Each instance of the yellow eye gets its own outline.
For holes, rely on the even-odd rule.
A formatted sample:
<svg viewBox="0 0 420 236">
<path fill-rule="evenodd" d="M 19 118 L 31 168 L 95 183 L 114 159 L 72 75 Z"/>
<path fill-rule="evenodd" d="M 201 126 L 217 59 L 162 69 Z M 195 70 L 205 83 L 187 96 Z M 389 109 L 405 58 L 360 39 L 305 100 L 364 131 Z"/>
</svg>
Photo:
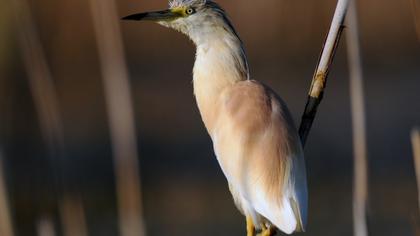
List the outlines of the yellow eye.
<svg viewBox="0 0 420 236">
<path fill-rule="evenodd" d="M 193 15 L 191 14 L 195 13 L 195 10 L 193 8 L 189 8 L 187 9 L 186 10 L 186 14 L 189 15 Z"/>
</svg>

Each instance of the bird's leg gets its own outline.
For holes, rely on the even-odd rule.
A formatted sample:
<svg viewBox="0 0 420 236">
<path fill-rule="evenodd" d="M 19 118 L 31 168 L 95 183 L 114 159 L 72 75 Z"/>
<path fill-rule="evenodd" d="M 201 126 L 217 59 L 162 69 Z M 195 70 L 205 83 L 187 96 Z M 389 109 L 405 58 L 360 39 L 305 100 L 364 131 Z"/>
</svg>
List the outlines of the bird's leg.
<svg viewBox="0 0 420 236">
<path fill-rule="evenodd" d="M 257 235 L 260 236 L 274 236 L 276 233 L 276 231 L 274 227 L 272 226 L 267 227 L 267 226 L 263 224 L 262 226 L 262 230 L 260 234 Z"/>
<path fill-rule="evenodd" d="M 255 227 L 251 217 L 249 216 L 246 217 L 247 229 L 247 236 L 254 236 L 255 234 Z"/>
</svg>

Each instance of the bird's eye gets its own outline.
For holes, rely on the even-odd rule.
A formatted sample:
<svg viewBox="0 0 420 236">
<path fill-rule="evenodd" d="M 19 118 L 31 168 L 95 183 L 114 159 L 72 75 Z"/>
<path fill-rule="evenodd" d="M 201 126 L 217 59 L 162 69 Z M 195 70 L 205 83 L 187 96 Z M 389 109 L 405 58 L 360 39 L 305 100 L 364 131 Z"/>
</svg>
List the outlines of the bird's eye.
<svg viewBox="0 0 420 236">
<path fill-rule="evenodd" d="M 186 10 L 186 14 L 189 15 L 193 15 L 191 14 L 195 13 L 195 10 L 193 8 L 189 8 L 187 9 Z"/>
</svg>

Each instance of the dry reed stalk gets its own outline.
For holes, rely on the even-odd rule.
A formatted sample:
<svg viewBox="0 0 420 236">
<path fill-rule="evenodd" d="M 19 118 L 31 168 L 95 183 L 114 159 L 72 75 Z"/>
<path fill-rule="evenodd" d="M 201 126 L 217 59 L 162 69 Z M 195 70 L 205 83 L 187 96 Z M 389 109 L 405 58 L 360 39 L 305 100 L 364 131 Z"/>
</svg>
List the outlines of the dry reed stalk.
<svg viewBox="0 0 420 236">
<path fill-rule="evenodd" d="M 138 156 L 133 107 L 127 68 L 123 51 L 123 47 L 116 7 L 114 0 L 90 0 L 91 9 L 99 52 L 106 99 L 112 140 L 118 204 L 120 234 L 123 236 L 141 236 L 145 235 L 145 228 L 142 214 L 141 193 Z"/>
<path fill-rule="evenodd" d="M 333 61 L 336 50 L 340 40 L 344 21 L 348 6 L 349 0 L 338 0 L 336 8 L 329 32 L 325 42 L 317 68 L 314 74 L 307 102 L 301 122 L 299 132 L 302 144 L 304 146 L 313 123 L 319 105 L 322 100 L 327 81 L 327 79 L 331 65 Z"/>
<path fill-rule="evenodd" d="M 354 235 L 357 236 L 367 236 L 368 234 L 366 215 L 366 207 L 368 195 L 368 173 L 366 127 L 366 118 L 365 106 L 362 64 L 361 53 L 359 39 L 358 18 L 356 2 L 357 1 L 353 0 L 350 3 L 346 21 L 348 28 L 346 33 L 349 69 L 350 73 L 350 94 L 352 121 L 353 133 L 354 164 L 353 201 L 353 213 Z"/>
<path fill-rule="evenodd" d="M 11 215 L 10 211 L 10 207 L 8 197 L 8 192 L 7 192 L 5 176 L 3 166 L 3 159 L 1 151 L 0 154 L 0 235 L 5 236 L 13 236 L 14 234 Z"/>
<path fill-rule="evenodd" d="M 32 95 L 36 109 L 42 133 L 48 148 L 52 170 L 54 173 L 54 190 L 59 202 L 62 201 L 66 202 L 65 195 L 67 186 L 63 186 L 63 177 L 60 171 L 62 167 L 62 160 L 64 153 L 64 134 L 62 124 L 62 119 L 60 114 L 57 93 L 47 61 L 45 54 L 36 29 L 28 2 L 25 0 L 13 0 L 12 4 L 16 17 L 16 25 L 20 47 L 29 82 Z M 70 216 L 79 217 L 75 215 L 69 215 L 63 214 L 61 218 L 64 228 L 70 228 L 75 225 L 68 226 L 67 223 L 72 222 L 80 222 L 79 228 L 85 228 L 80 231 L 86 232 L 86 224 L 82 222 L 83 218 L 69 219 Z M 59 213 L 66 213 L 64 210 Z"/>
<path fill-rule="evenodd" d="M 60 212 L 62 217 L 63 227 L 63 236 L 86 236 L 88 235 L 86 223 L 85 214 L 83 206 L 82 199 L 79 197 L 69 195 L 65 195 L 62 199 L 60 206 Z"/>
<path fill-rule="evenodd" d="M 412 12 L 414 20 L 415 27 L 418 40 L 420 41 L 420 4 L 418 0 L 410 0 L 412 7 Z"/>
<path fill-rule="evenodd" d="M 54 224 L 51 218 L 49 217 L 45 217 L 44 215 L 44 217 L 40 219 L 37 223 L 36 227 L 37 232 L 37 236 L 56 236 L 56 234 Z"/>
<path fill-rule="evenodd" d="M 43 136 L 48 146 L 51 156 L 55 157 L 59 151 L 63 146 L 63 132 L 56 91 L 43 49 L 37 33 L 29 6 L 26 0 L 11 0 L 16 17 L 16 25 L 20 47 L 30 85 L 32 95 L 36 108 Z"/>
<path fill-rule="evenodd" d="M 416 128 L 412 130 L 411 135 L 411 139 L 413 151 L 414 163 L 416 173 L 417 183 L 418 197 L 418 201 L 419 213 L 420 211 L 420 129 Z"/>
</svg>

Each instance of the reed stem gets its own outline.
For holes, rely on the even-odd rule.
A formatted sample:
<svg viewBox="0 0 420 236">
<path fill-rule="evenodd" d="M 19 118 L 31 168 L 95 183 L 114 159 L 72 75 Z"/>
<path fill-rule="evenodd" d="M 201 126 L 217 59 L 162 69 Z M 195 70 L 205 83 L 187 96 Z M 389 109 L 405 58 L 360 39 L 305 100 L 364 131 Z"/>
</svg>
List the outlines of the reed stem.
<svg viewBox="0 0 420 236">
<path fill-rule="evenodd" d="M 411 133 L 411 140 L 412 144 L 414 161 L 417 181 L 418 197 L 418 201 L 419 213 L 420 211 L 420 129 L 418 128 L 414 129 L 413 129 Z"/>
<path fill-rule="evenodd" d="M 10 210 L 9 198 L 7 189 L 6 184 L 5 176 L 3 166 L 3 157 L 1 151 L 0 152 L 0 235 L 5 236 L 12 236 L 14 235 L 14 231 L 13 227 L 11 214 Z"/>
<path fill-rule="evenodd" d="M 310 131 L 316 115 L 318 107 L 322 100 L 327 81 L 327 78 L 340 40 L 344 21 L 348 6 L 349 0 L 338 0 L 336 8 L 329 32 L 327 37 L 315 72 L 313 78 L 308 97 L 304 112 L 299 129 L 299 133 L 303 147 L 305 146 L 308 135 Z"/>
<path fill-rule="evenodd" d="M 353 133 L 354 164 L 353 197 L 353 213 L 354 235 L 357 236 L 368 236 L 368 230 L 366 216 L 366 207 L 368 196 L 368 166 L 367 155 L 366 118 L 363 78 L 361 52 L 359 40 L 359 34 L 358 19 L 356 1 L 352 0 L 350 3 L 346 21 L 348 28 L 346 32 L 348 59 L 350 75 L 350 95 Z"/>
<path fill-rule="evenodd" d="M 125 60 L 121 35 L 115 2 L 112 0 L 90 0 L 91 9 L 99 52 L 106 99 L 113 150 L 119 218 L 120 235 L 125 236 L 145 236 L 145 227 L 142 215 L 141 192 L 136 133 L 133 107 L 128 72 Z"/>
</svg>

